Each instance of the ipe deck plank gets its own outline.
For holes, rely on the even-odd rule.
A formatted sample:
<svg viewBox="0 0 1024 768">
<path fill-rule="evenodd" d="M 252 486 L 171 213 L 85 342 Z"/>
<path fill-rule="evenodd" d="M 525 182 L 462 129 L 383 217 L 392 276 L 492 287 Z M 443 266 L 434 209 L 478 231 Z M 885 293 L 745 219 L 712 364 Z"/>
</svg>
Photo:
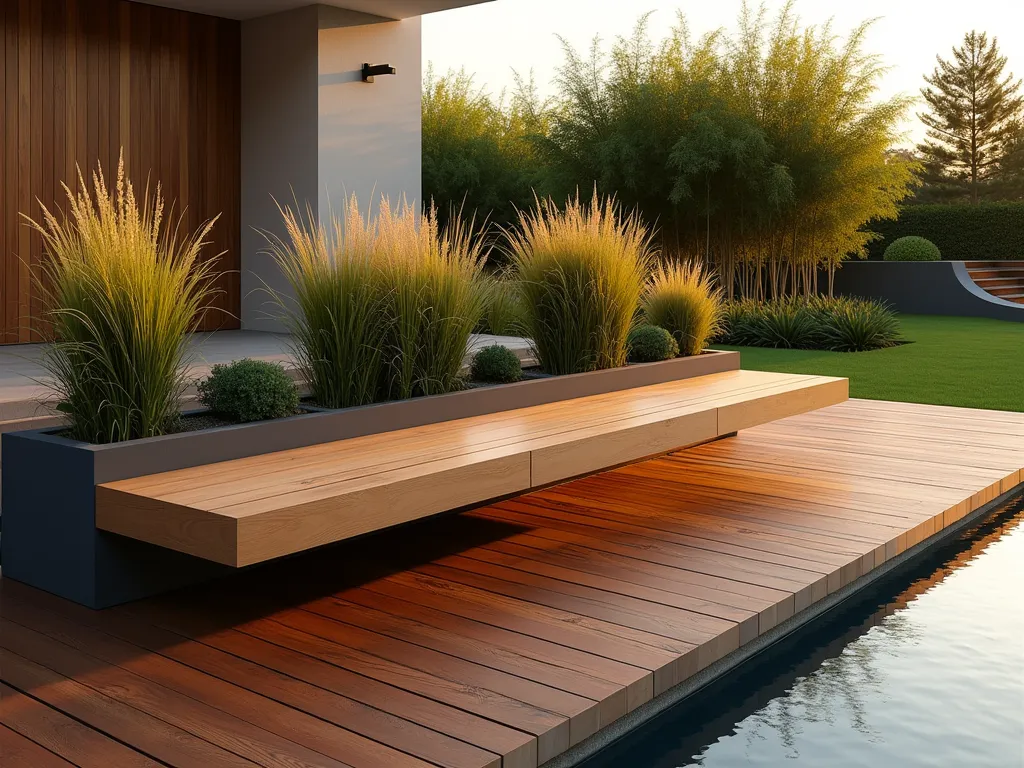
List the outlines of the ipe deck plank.
<svg viewBox="0 0 1024 768">
<path fill-rule="evenodd" d="M 480 508 L 309 553 L 236 575 L 220 583 L 97 613 L 10 581 L 0 580 L 0 744 L 7 765 L 262 765 L 435 766 L 447 768 L 534 768 L 721 657 L 1022 482 L 1024 414 L 856 400 L 739 432 L 737 436 L 594 475 Z"/>
</svg>

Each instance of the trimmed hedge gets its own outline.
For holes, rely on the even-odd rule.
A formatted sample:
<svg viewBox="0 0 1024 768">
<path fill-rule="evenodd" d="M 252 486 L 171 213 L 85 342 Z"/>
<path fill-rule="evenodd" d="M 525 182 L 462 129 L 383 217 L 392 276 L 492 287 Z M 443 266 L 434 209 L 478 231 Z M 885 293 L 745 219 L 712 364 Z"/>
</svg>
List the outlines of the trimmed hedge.
<svg viewBox="0 0 1024 768">
<path fill-rule="evenodd" d="M 883 238 L 868 244 L 869 258 L 881 260 L 885 250 L 895 239 L 907 236 L 919 236 L 928 239 L 938 247 L 944 260 L 1003 260 L 1024 259 L 1024 202 L 997 202 L 974 206 L 965 204 L 934 204 L 905 206 L 896 220 L 870 222 L 865 228 L 881 234 Z"/>
</svg>

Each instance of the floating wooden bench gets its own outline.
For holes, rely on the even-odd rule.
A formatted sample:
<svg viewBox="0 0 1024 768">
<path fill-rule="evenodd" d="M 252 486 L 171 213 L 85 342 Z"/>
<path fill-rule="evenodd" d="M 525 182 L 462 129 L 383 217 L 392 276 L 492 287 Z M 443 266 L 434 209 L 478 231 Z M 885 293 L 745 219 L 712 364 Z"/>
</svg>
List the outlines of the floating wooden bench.
<svg viewBox="0 0 1024 768">
<path fill-rule="evenodd" d="M 102 484 L 96 487 L 96 528 L 236 567 L 246 566 L 443 512 L 536 488 L 737 432 L 746 428 L 847 400 L 847 379 L 746 371 L 729 372 L 410 429 L 373 435 Z"/>
</svg>

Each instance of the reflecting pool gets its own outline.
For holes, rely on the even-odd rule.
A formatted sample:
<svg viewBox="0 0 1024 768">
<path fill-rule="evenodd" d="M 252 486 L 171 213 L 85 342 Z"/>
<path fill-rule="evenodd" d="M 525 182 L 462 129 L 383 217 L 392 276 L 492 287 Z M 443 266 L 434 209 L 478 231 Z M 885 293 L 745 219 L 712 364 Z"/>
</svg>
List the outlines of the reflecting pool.
<svg viewBox="0 0 1024 768">
<path fill-rule="evenodd" d="M 767 766 L 823 766 L 827 768 L 902 768 L 911 766 L 985 768 L 1020 768 L 1024 761 L 1024 498 L 1015 499 L 949 543 L 891 574 L 833 612 L 687 700 L 587 762 L 585 768 L 649 768 Z"/>
</svg>

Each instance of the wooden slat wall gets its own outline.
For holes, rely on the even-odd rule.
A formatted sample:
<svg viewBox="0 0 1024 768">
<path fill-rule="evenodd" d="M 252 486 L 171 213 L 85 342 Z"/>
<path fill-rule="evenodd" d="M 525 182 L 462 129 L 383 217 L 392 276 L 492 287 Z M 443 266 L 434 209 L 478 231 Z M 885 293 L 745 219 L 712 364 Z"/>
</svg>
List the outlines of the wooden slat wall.
<svg viewBox="0 0 1024 768">
<path fill-rule="evenodd" d="M 40 239 L 21 223 L 20 212 L 39 217 L 38 199 L 49 207 L 63 205 L 62 180 L 75 190 L 76 166 L 89 174 L 100 161 L 108 177 L 113 177 L 122 147 L 130 177 L 141 188 L 148 178 L 161 183 L 167 200 L 185 211 L 184 226 L 189 229 L 220 213 L 206 258 L 222 253 L 215 311 L 206 314 L 203 330 L 238 327 L 239 297 L 240 179 L 240 33 L 239 22 L 119 0 L 0 0 L 0 282 L 0 341 L 7 343 L 38 341 L 42 306 L 31 276 L 42 258 Z"/>
</svg>

